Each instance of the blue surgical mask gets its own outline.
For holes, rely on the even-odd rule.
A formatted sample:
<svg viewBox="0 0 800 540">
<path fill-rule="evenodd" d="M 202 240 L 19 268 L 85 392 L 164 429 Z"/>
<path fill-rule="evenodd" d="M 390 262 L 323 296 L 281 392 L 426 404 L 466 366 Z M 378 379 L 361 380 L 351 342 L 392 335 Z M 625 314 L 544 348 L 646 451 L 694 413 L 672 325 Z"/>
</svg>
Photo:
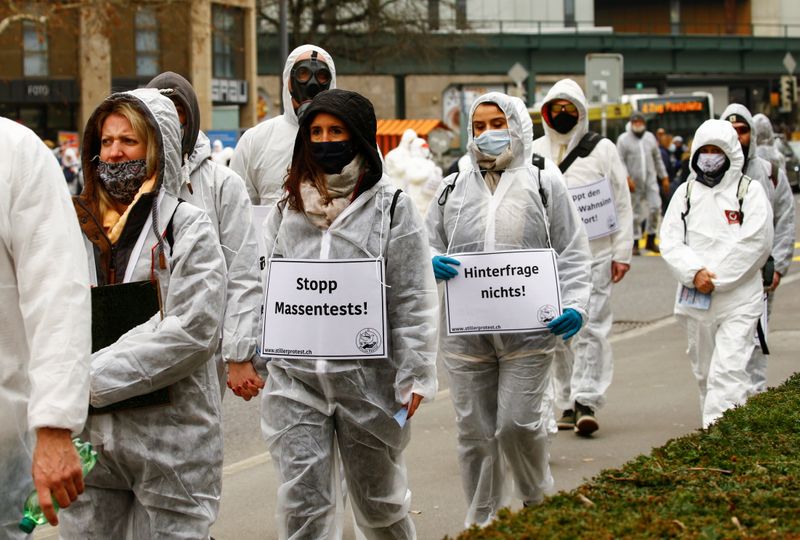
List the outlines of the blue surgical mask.
<svg viewBox="0 0 800 540">
<path fill-rule="evenodd" d="M 511 143 L 511 136 L 508 129 L 500 129 L 496 130 L 488 130 L 484 132 L 479 136 L 474 139 L 476 146 L 481 152 L 490 156 L 499 156 Z"/>
</svg>

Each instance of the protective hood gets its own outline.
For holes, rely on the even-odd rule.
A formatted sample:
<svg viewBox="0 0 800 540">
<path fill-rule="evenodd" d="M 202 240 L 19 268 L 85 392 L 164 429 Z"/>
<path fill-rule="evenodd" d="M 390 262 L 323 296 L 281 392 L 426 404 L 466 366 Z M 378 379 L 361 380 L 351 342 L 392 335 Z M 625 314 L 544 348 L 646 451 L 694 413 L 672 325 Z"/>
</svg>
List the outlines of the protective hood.
<svg viewBox="0 0 800 540">
<path fill-rule="evenodd" d="M 194 146 L 197 141 L 197 135 L 200 131 L 200 107 L 197 103 L 197 95 L 192 84 L 180 75 L 171 71 L 165 71 L 164 73 L 157 75 L 147 84 L 146 88 L 155 88 L 170 99 L 178 101 L 186 112 L 186 127 L 183 131 L 183 136 L 181 144 L 181 156 L 190 156 L 194 150 Z"/>
<path fill-rule="evenodd" d="M 567 145 L 567 153 L 575 147 L 583 136 L 587 133 L 589 128 L 588 107 L 585 96 L 580 86 L 573 79 L 561 79 L 553 86 L 547 94 L 541 109 L 545 134 L 550 141 L 558 145 Z M 553 101 L 561 99 L 566 100 L 575 105 L 578 111 L 578 122 L 567 134 L 558 133 L 552 126 L 552 121 L 549 111 L 549 104 Z"/>
<path fill-rule="evenodd" d="M 467 127 L 470 153 L 474 169 L 478 169 L 477 163 L 474 152 L 475 147 L 472 125 L 472 119 L 477 107 L 483 103 L 495 103 L 507 117 L 508 127 L 512 141 L 513 158 L 510 167 L 520 167 L 531 162 L 532 154 L 533 130 L 531 118 L 524 103 L 520 98 L 511 96 L 498 92 L 490 92 L 477 98 L 471 108 L 469 116 L 470 120 Z"/>
<path fill-rule="evenodd" d="M 282 99 L 284 111 L 284 118 L 291 124 L 297 126 L 298 122 L 296 113 L 292 104 L 292 99 L 289 88 L 292 68 L 299 57 L 307 52 L 313 51 L 317 51 L 322 60 L 328 65 L 331 73 L 331 80 L 330 89 L 336 89 L 336 72 L 333 60 L 329 53 L 323 49 L 315 45 L 305 44 L 294 49 L 288 56 L 284 65 L 283 76 L 283 84 Z"/>
<path fill-rule="evenodd" d="M 759 146 L 772 144 L 774 137 L 774 133 L 771 122 L 766 115 L 760 113 L 753 116 L 754 129 L 753 133 L 756 145 Z"/>
<path fill-rule="evenodd" d="M 376 184 L 381 179 L 383 172 L 382 162 L 377 150 L 376 136 L 377 124 L 374 108 L 369 100 L 357 93 L 338 89 L 333 89 L 322 92 L 315 97 L 304 114 L 303 121 L 295 140 L 293 159 L 299 159 L 303 153 L 301 149 L 308 139 L 309 126 L 313 118 L 319 113 L 323 112 L 328 113 L 342 120 L 347 126 L 350 132 L 352 142 L 365 160 L 366 174 L 358 186 L 355 197 L 366 191 Z"/>
<path fill-rule="evenodd" d="M 168 71 L 156 76 L 147 84 L 147 88 L 160 89 L 162 94 L 181 103 L 186 113 L 186 123 L 182 138 L 182 157 L 191 155 L 194 150 L 200 128 L 200 112 L 197 97 L 194 89 L 187 79 L 176 73 Z"/>
<path fill-rule="evenodd" d="M 210 159 L 212 154 L 210 141 L 206 135 L 206 134 L 200 131 L 195 144 L 194 149 L 190 154 L 186 164 L 190 174 L 194 173 L 202 164 L 205 160 Z"/>
<path fill-rule="evenodd" d="M 733 184 L 737 184 L 742 175 L 742 168 L 744 164 L 744 156 L 739 142 L 737 133 L 730 122 L 726 120 L 707 120 L 697 130 L 694 137 L 690 161 L 693 168 L 696 162 L 699 149 L 706 145 L 713 145 L 719 147 L 724 153 L 728 159 L 730 164 L 722 179 L 714 188 L 725 189 Z M 690 181 L 695 180 L 697 173 L 693 169 L 689 177 Z"/>
<path fill-rule="evenodd" d="M 754 121 L 750 111 L 743 105 L 734 103 L 729 105 L 723 112 L 719 119 L 730 122 L 729 117 L 732 115 L 736 115 L 738 121 L 744 122 L 750 127 L 751 133 L 751 141 L 746 158 L 748 163 L 752 161 L 756 156 L 756 138 Z"/>
<path fill-rule="evenodd" d="M 101 135 L 97 125 L 97 120 L 102 113 L 112 109 L 116 103 L 129 103 L 141 112 L 146 120 L 154 130 L 159 159 L 156 171 L 157 179 L 156 186 L 163 186 L 168 194 L 177 197 L 181 186 L 181 151 L 182 145 L 179 122 L 174 103 L 155 89 L 138 89 L 133 91 L 110 94 L 97 108 L 88 121 L 84 133 L 81 153 L 84 173 L 85 186 L 80 198 L 89 201 L 97 201 L 95 193 L 97 160 L 93 158 L 99 155 Z"/>
</svg>

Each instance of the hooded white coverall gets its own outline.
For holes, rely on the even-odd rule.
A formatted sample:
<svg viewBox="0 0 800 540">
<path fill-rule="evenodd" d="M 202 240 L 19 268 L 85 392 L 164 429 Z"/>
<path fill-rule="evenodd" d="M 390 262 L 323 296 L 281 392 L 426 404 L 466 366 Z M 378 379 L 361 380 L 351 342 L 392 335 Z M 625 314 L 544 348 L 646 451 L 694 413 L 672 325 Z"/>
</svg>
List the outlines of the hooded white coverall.
<svg viewBox="0 0 800 540">
<path fill-rule="evenodd" d="M 626 132 L 620 135 L 617 140 L 617 147 L 620 157 L 635 185 L 635 190 L 630 193 L 634 221 L 633 226 L 633 235 L 638 241 L 642 221 L 647 220 L 646 233 L 649 235 L 657 233 L 661 206 L 659 180 L 667 176 L 667 172 L 658 147 L 658 143 L 653 133 L 646 131 L 639 138 L 632 130 L 629 122 L 626 128 Z"/>
<path fill-rule="evenodd" d="M 594 409 L 601 407 L 605 400 L 605 393 L 611 382 L 613 371 L 612 351 L 608 339 L 613 325 L 610 300 L 612 286 L 611 277 L 611 261 L 629 264 L 631 260 L 632 240 L 632 212 L 626 172 L 613 142 L 603 138 L 588 157 L 576 159 L 562 176 L 568 189 L 590 185 L 603 178 L 607 179 L 612 190 L 616 212 L 617 230 L 608 235 L 590 240 L 592 256 L 592 288 L 589 302 L 587 323 L 574 338 L 566 342 L 558 341 L 554 363 L 556 405 L 563 409 L 572 408 L 575 401 Z M 570 79 L 562 79 L 553 86 L 544 100 L 545 104 L 561 98 L 572 103 L 578 108 L 578 123 L 566 134 L 559 133 L 544 121 L 545 135 L 534 141 L 533 152 L 552 160 L 558 165 L 580 141 L 589 130 L 588 109 L 585 97 L 579 85 Z"/>
<path fill-rule="evenodd" d="M 697 172 L 693 169 L 686 183 L 679 186 L 669 205 L 660 231 L 662 256 L 679 283 L 674 313 L 687 329 L 689 354 L 693 371 L 700 389 L 702 424 L 705 429 L 730 408 L 743 403 L 756 391 L 746 368 L 754 346 L 753 341 L 757 320 L 762 312 L 762 294 L 761 269 L 769 254 L 773 241 L 772 211 L 761 184 L 755 180 L 750 183 L 742 204 L 743 220 L 731 219 L 731 215 L 739 210 L 737 195 L 744 159 L 737 135 L 730 122 L 722 120 L 707 120 L 695 133 L 690 163 L 695 163 L 697 150 L 705 145 L 714 145 L 721 149 L 729 159 L 730 165 L 719 184 L 711 188 L 696 180 Z M 716 274 L 709 308 L 705 310 L 678 302 L 682 286 L 693 289 L 695 275 L 704 268 Z M 692 184 L 690 210 L 686 218 L 686 232 L 680 215 L 686 211 L 686 188 Z"/>
<path fill-rule="evenodd" d="M 506 491 L 506 465 L 510 470 L 518 498 L 527 503 L 539 503 L 554 484 L 549 465 L 547 419 L 542 410 L 542 399 L 551 380 L 551 365 L 557 337 L 547 331 L 510 334 L 447 336 L 443 309 L 439 339 L 440 353 L 448 372 L 458 428 L 458 447 L 463 486 L 468 502 L 467 524 L 487 524 L 509 501 Z M 573 308 L 586 320 L 591 280 L 590 269 L 591 255 L 585 229 L 557 169 L 551 164 L 541 172 L 532 165 L 532 123 L 524 103 L 518 98 L 492 92 L 479 97 L 471 107 L 470 118 L 481 103 L 495 103 L 506 115 L 512 142 L 513 160 L 503 173 L 494 195 L 490 192 L 475 160 L 470 120 L 469 135 L 472 170 L 451 175 L 443 181 L 429 208 L 426 220 L 432 255 L 447 255 L 457 259 L 459 253 L 467 253 L 552 247 L 558 254 L 557 270 L 560 282 L 563 308 Z M 545 209 L 539 194 L 541 185 L 548 201 Z M 445 191 L 449 192 L 444 203 L 440 204 Z"/>
<path fill-rule="evenodd" d="M 772 209 L 774 236 L 771 252 L 774 262 L 774 270 L 785 277 L 790 267 L 794 253 L 795 229 L 795 207 L 794 198 L 784 168 L 780 167 L 782 156 L 778 157 L 773 154 L 778 151 L 768 153 L 776 160 L 776 175 L 773 175 L 773 166 L 769 160 L 759 156 L 759 140 L 768 139 L 767 146 L 768 150 L 776 150 L 771 146 L 773 133 L 769 119 L 762 115 L 763 120 L 757 122 L 746 107 L 740 104 L 730 104 L 723 113 L 721 119 L 727 119 L 731 114 L 735 114 L 751 128 L 751 140 L 744 170 L 747 175 L 760 182 L 769 201 Z M 763 354 L 760 345 L 756 345 L 747 368 L 757 393 L 767 389 L 767 356 Z M 767 294 L 767 311 L 770 315 L 774 294 L 770 290 Z"/>
<path fill-rule="evenodd" d="M 282 98 L 284 113 L 261 123 L 247 130 L 239 140 L 229 166 L 244 179 L 252 204 L 259 205 L 274 206 L 284 195 L 283 185 L 292 159 L 296 135 L 298 130 L 298 119 L 292 104 L 292 100 L 289 88 L 291 71 L 298 57 L 309 51 L 318 51 L 319 59 L 327 64 L 331 73 L 331 81 L 330 88 L 336 88 L 336 71 L 332 57 L 325 50 L 313 45 L 303 45 L 294 49 L 286 59 L 283 74 L 283 93 Z"/>
<path fill-rule="evenodd" d="M 86 492 L 74 504 L 60 513 L 60 535 L 66 539 L 208 539 L 210 526 L 216 519 L 221 493 L 223 447 L 219 380 L 213 356 L 218 347 L 225 300 L 225 262 L 213 224 L 204 211 L 177 199 L 181 183 L 181 132 L 175 105 L 155 89 L 142 89 L 110 95 L 88 121 L 83 150 L 87 194 L 97 182 L 91 157 L 98 152 L 100 134 L 95 127 L 99 111 L 115 100 L 132 103 L 159 132 L 158 204 L 152 210 L 162 238 L 171 219 L 173 244 L 164 239 L 165 270 L 160 267 L 152 224 L 147 224 L 135 234 L 144 240 L 141 251 L 133 250 L 127 264 L 124 281 L 148 280 L 154 272 L 160 286 L 163 311 L 119 338 L 115 343 L 92 354 L 90 404 L 97 408 L 169 386 L 170 404 L 90 415 L 81 439 L 90 441 L 98 453 L 98 462 L 85 480 Z M 86 239 L 91 281 L 97 283 L 96 259 L 99 250 Z"/>
<path fill-rule="evenodd" d="M 0 117 L 0 269 L 0 433 L 0 538 L 21 539 L 27 536 L 18 529 L 24 501 L 32 489 L 31 461 L 36 429 L 44 427 L 62 428 L 77 433 L 82 429 L 87 415 L 89 392 L 89 356 L 91 348 L 90 300 L 83 242 L 61 168 L 53 154 L 32 131 L 13 121 Z"/>
</svg>

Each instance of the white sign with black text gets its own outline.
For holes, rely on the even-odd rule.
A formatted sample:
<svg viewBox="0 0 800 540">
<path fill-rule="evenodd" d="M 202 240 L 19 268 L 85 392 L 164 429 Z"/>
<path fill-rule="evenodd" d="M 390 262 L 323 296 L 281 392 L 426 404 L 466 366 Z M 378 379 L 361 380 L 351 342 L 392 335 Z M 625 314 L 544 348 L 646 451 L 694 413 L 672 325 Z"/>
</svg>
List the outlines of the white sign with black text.
<svg viewBox="0 0 800 540">
<path fill-rule="evenodd" d="M 607 178 L 602 178 L 596 182 L 583 186 L 568 189 L 583 222 L 590 240 L 610 235 L 618 229 L 618 225 L 614 198 L 610 183 Z"/>
<path fill-rule="evenodd" d="M 340 360 L 387 357 L 386 338 L 387 328 L 383 262 L 374 259 L 308 260 L 274 258 L 269 260 L 269 272 L 265 293 L 263 333 L 261 351 L 262 356 L 273 357 Z"/>
<path fill-rule="evenodd" d="M 533 249 L 527 250 L 449 255 L 462 263 L 457 267 L 458 275 L 445 282 L 445 305 L 449 335 L 511 333 L 545 330 L 548 323 L 560 315 L 562 311 L 555 250 L 550 249 Z"/>
</svg>

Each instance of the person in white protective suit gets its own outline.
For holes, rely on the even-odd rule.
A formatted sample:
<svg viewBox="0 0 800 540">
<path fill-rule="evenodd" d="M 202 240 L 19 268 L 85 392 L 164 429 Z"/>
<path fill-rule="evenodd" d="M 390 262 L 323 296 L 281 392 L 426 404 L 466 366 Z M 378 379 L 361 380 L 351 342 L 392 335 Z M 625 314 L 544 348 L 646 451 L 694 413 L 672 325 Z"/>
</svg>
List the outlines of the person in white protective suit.
<svg viewBox="0 0 800 540">
<path fill-rule="evenodd" d="M 432 199 L 442 180 L 442 171 L 431 158 L 431 154 L 426 139 L 418 138 L 412 142 L 410 152 L 407 174 L 408 183 L 405 189 L 414 202 L 418 211 L 424 216 Z"/>
<path fill-rule="evenodd" d="M 98 454 L 98 462 L 86 479 L 86 494 L 62 514 L 60 533 L 63 538 L 204 539 L 216 518 L 220 501 L 222 468 L 221 395 L 214 354 L 218 347 L 225 299 L 225 262 L 213 224 L 203 211 L 177 198 L 181 187 L 181 128 L 175 105 L 153 88 L 109 95 L 87 121 L 82 151 L 86 190 L 73 202 L 84 234 L 91 284 L 105 285 L 154 280 L 160 294 L 161 312 L 119 337 L 116 342 L 91 354 L 91 409 L 82 438 L 91 442 Z"/>
<path fill-rule="evenodd" d="M 776 145 L 778 138 L 775 134 L 770 119 L 762 113 L 758 113 L 753 116 L 753 134 L 755 138 L 756 148 L 756 154 L 761 158 L 769 162 L 779 169 L 784 169 L 785 174 L 786 158 Z"/>
<path fill-rule="evenodd" d="M 224 146 L 221 140 L 218 139 L 213 141 L 210 158 L 214 162 L 227 167 L 234 153 L 234 149 L 229 147 Z"/>
<path fill-rule="evenodd" d="M 760 115 L 763 119 L 759 125 L 747 108 L 739 104 L 730 104 L 725 110 L 721 118 L 730 121 L 736 130 L 745 156 L 745 164 L 743 168 L 746 175 L 760 182 L 771 205 L 773 218 L 774 238 L 770 257 L 762 270 L 763 283 L 767 297 L 767 315 L 771 312 L 774 294 L 782 277 L 789 271 L 794 253 L 795 227 L 795 203 L 785 171 L 780 165 L 780 159 L 769 151 L 775 148 L 771 146 L 772 129 L 769 121 L 764 115 Z M 747 370 L 758 393 L 767 389 L 767 358 L 759 337 Z M 761 133 L 761 139 L 767 146 L 767 155 L 773 158 L 774 162 L 759 156 L 759 129 Z M 761 332 L 765 345 L 767 341 L 766 328 L 761 327 Z"/>
<path fill-rule="evenodd" d="M 532 143 L 534 152 L 554 161 L 562 170 L 564 180 L 585 223 L 597 219 L 597 204 L 605 203 L 613 208 L 613 214 L 609 213 L 602 230 L 591 229 L 595 234 L 589 234 L 592 254 L 592 284 L 587 323 L 573 339 L 557 346 L 554 364 L 555 395 L 556 405 L 565 412 L 557 424 L 560 429 L 573 429 L 581 435 L 589 435 L 599 427 L 595 412 L 605 403 L 605 394 L 612 380 L 613 362 L 611 346 L 608 340 L 612 328 L 611 297 L 612 284 L 619 282 L 630 268 L 632 241 L 632 212 L 626 170 L 613 143 L 605 138 L 590 139 L 587 101 L 579 85 L 570 79 L 562 79 L 555 84 L 546 96 L 541 110 L 545 135 Z M 610 197 L 599 200 L 581 198 L 590 185 L 600 186 L 604 195 L 608 193 Z M 587 156 L 580 144 L 584 139 L 597 141 Z"/>
<path fill-rule="evenodd" d="M 274 206 L 284 195 L 283 186 L 291 160 L 298 127 L 298 112 L 319 92 L 329 88 L 336 88 L 336 71 L 332 57 L 323 49 L 314 45 L 301 45 L 293 50 L 286 59 L 283 74 L 283 114 L 265 121 L 247 130 L 239 140 L 229 166 L 244 179 L 251 201 L 255 205 Z"/>
<path fill-rule="evenodd" d="M 341 534 L 336 522 L 338 490 L 336 455 L 337 447 L 358 529 L 368 538 L 415 538 L 415 529 L 409 516 L 410 494 L 402 453 L 410 439 L 410 425 L 401 426 L 392 416 L 405 407 L 410 419 L 423 399 L 434 399 L 437 387 L 435 362 L 438 307 L 436 290 L 423 223 L 408 195 L 399 192 L 384 173 L 376 145 L 376 120 L 372 104 L 357 93 L 334 89 L 318 94 L 308 108 L 298 131 L 285 197 L 265 222 L 264 231 L 267 249 L 275 257 L 312 260 L 369 258 L 385 260 L 388 330 L 388 358 L 356 360 L 270 358 L 262 408 L 262 429 L 279 476 L 277 515 L 279 538 L 333 538 Z"/>
<path fill-rule="evenodd" d="M 705 429 L 722 415 L 725 410 L 744 403 L 756 390 L 746 369 L 753 349 L 756 324 L 762 312 L 762 286 L 761 269 L 769 254 L 773 241 L 772 211 L 761 184 L 743 175 L 744 156 L 735 131 L 729 121 L 709 120 L 701 125 L 695 134 L 690 161 L 691 174 L 686 182 L 678 187 L 666 212 L 660 233 L 663 258 L 678 281 L 675 314 L 687 330 L 689 358 L 700 389 L 702 425 Z"/>
<path fill-rule="evenodd" d="M 659 149 L 659 144 L 652 132 L 647 131 L 644 116 L 638 111 L 633 113 L 624 133 L 617 138 L 617 149 L 632 181 L 630 190 L 633 213 L 633 255 L 639 255 L 639 240 L 642 230 L 642 223 L 646 223 L 645 230 L 647 235 L 645 248 L 657 254 L 660 250 L 655 242 L 661 211 L 661 200 L 659 189 L 669 190 L 669 177 Z"/>
<path fill-rule="evenodd" d="M 182 127 L 182 149 L 184 176 L 181 180 L 180 198 L 204 210 L 211 220 L 217 233 L 226 263 L 227 277 L 225 312 L 221 344 L 217 359 L 223 391 L 226 380 L 226 364 L 228 369 L 227 383 L 234 393 L 247 400 L 258 394 L 264 383 L 255 370 L 251 361 L 254 356 L 259 335 L 259 317 L 262 298 L 258 249 L 252 218 L 252 209 L 243 180 L 231 170 L 212 161 L 209 139 L 200 129 L 200 114 L 196 94 L 190 83 L 178 73 L 164 72 L 150 81 L 147 86 L 158 89 L 175 104 Z"/>
<path fill-rule="evenodd" d="M 387 174 L 400 189 L 406 190 L 409 182 L 407 175 L 410 161 L 412 157 L 411 152 L 411 144 L 418 138 L 416 132 L 412 129 L 406 129 L 403 134 L 397 147 L 388 152 L 385 157 L 385 166 Z"/>
<path fill-rule="evenodd" d="M 585 319 L 591 280 L 590 270 L 591 256 L 585 230 L 557 169 L 550 162 L 545 170 L 532 165 L 532 121 L 522 100 L 493 91 L 478 98 L 471 107 L 468 146 L 472 162 L 470 171 L 453 174 L 444 180 L 428 210 L 426 221 L 436 278 L 447 280 L 459 274 L 458 254 L 552 247 L 556 251 L 563 314 L 550 322 L 551 331 L 455 336 L 439 331 L 439 352 L 449 375 L 451 395 L 457 418 L 459 462 L 468 506 L 465 524 L 488 524 L 508 502 L 506 470 L 510 470 L 517 496 L 526 505 L 539 504 L 554 484 L 549 466 L 547 418 L 542 409 L 542 399 L 551 380 L 551 367 L 558 333 L 567 339 L 577 333 Z M 440 329 L 447 325 L 443 309 Z"/>
<path fill-rule="evenodd" d="M 91 345 L 90 300 L 83 244 L 60 165 L 53 154 L 30 129 L 0 116 L 0 234 L 0 359 L 0 539 L 22 539 L 28 536 L 19 529 L 24 500 L 35 486 L 47 518 L 53 525 L 58 523 L 50 495 L 63 507 L 68 507 L 83 490 L 81 466 L 70 435 L 81 430 L 86 419 L 89 395 L 89 357 Z"/>
</svg>

